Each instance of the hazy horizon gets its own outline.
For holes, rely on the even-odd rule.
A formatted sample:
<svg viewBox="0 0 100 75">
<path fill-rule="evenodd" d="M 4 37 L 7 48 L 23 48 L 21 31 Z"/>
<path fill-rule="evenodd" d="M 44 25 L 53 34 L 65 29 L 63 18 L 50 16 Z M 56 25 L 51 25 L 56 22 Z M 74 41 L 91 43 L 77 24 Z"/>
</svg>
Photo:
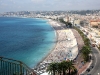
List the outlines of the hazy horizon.
<svg viewBox="0 0 100 75">
<path fill-rule="evenodd" d="M 63 11 L 78 10 L 96 10 L 100 9 L 99 7 L 100 3 L 100 0 L 95 0 L 97 1 L 93 0 L 20 0 L 22 1 L 18 0 L 0 0 L 0 13 L 5 12 L 9 12 L 24 11 Z"/>
</svg>

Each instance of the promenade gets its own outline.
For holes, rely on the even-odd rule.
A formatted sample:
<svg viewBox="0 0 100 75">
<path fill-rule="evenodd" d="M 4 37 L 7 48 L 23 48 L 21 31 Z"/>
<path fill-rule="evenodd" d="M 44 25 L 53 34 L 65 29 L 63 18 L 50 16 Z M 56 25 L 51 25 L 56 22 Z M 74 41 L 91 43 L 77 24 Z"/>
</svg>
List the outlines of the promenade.
<svg viewBox="0 0 100 75">
<path fill-rule="evenodd" d="M 52 50 L 52 52 L 43 60 L 44 61 L 40 63 L 35 70 L 36 71 L 38 75 L 42 75 L 41 74 L 46 72 L 46 68 L 48 65 L 48 63 L 55 62 L 60 62 L 66 60 L 72 60 L 76 58 L 78 54 L 78 45 L 75 37 L 71 29 L 64 29 L 61 25 L 56 22 L 49 20 L 50 25 L 54 28 L 56 32 L 57 38 L 56 44 L 54 50 Z"/>
</svg>

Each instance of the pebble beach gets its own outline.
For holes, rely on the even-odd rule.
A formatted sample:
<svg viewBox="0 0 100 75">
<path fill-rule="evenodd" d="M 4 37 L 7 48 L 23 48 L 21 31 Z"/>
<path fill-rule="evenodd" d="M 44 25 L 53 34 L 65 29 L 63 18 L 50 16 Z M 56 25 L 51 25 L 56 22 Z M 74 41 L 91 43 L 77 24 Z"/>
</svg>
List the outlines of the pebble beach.
<svg viewBox="0 0 100 75">
<path fill-rule="evenodd" d="M 60 62 L 66 60 L 72 60 L 76 58 L 78 54 L 78 47 L 76 39 L 74 35 L 73 34 L 72 30 L 67 28 L 68 29 L 66 29 L 61 26 L 61 22 L 60 24 L 57 22 L 49 19 L 48 21 L 50 25 L 54 28 L 57 38 L 55 47 L 53 49 L 45 59 L 34 68 L 34 71 L 39 75 L 43 75 L 41 74 L 46 73 L 46 69 L 49 63 L 56 62 Z"/>
</svg>

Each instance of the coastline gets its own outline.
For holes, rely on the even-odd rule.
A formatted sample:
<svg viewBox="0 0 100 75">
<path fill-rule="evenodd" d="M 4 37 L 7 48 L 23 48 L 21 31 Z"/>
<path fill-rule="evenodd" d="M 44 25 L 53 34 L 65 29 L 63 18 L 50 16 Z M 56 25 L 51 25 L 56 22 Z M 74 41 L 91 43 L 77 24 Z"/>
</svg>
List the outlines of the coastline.
<svg viewBox="0 0 100 75">
<path fill-rule="evenodd" d="M 30 51 L 30 53 L 28 53 L 33 55 L 30 55 L 30 57 L 26 55 L 26 54 L 28 54 L 27 52 L 26 53 L 25 55 L 27 57 L 27 59 L 25 59 L 25 61 L 23 61 L 24 59 L 22 58 L 22 60 L 21 60 L 21 56 L 20 59 L 18 59 L 19 57 L 18 58 L 13 58 L 13 59 L 20 60 L 29 66 L 29 67 L 33 68 L 37 64 L 37 62 L 41 61 L 42 58 L 46 59 L 44 58 L 51 51 L 55 44 L 55 39 L 56 39 L 55 34 L 53 30 L 53 28 L 51 28 L 51 25 L 49 25 L 45 23 L 47 22 L 47 20 L 46 21 L 44 19 L 41 19 L 41 18 L 39 20 L 36 20 L 36 21 L 40 21 L 44 23 L 43 25 L 45 26 L 45 24 L 46 24 L 47 28 L 50 28 L 50 30 L 51 32 L 48 31 L 48 29 L 46 30 L 47 32 L 44 35 L 48 35 L 46 36 L 47 38 L 42 38 L 40 39 L 40 45 L 42 41 L 43 43 L 46 43 L 43 45 L 43 47 L 42 46 L 40 48 L 37 48 L 41 50 L 41 48 L 43 48 L 41 52 L 42 54 L 41 54 L 37 58 L 35 56 L 38 55 L 38 53 L 36 55 L 35 54 L 34 50 L 33 50 L 33 47 L 34 47 L 34 42 L 32 44 L 31 46 L 32 46 L 32 49 L 30 48 L 32 50 L 32 52 Z M 18 24 L 16 22 L 20 21 L 20 18 L 21 20 L 24 20 L 24 21 L 29 20 L 30 23 L 32 22 L 33 25 L 33 23 L 35 18 L 25 18 L 25 19 L 23 19 L 23 17 L 7 17 L 8 20 L 9 18 L 13 19 L 13 21 L 14 21 L 14 18 L 16 22 L 13 22 L 17 24 L 16 26 L 18 26 Z M 33 40 L 32 41 L 36 41 L 36 44 L 38 41 L 35 39 L 35 37 L 32 37 Z M 11 57 L 10 56 L 7 57 L 12 58 L 13 55 L 10 54 L 11 55 Z M 43 36 L 43 33 L 42 36 L 39 36 L 39 37 L 42 37 Z M 47 39 L 50 36 L 50 39 Z M 51 34 L 49 35 L 48 32 Z M 33 35 L 33 32 L 32 32 L 32 35 Z M 11 39 L 11 42 L 13 38 Z M 16 53 L 16 55 L 19 55 Z M 16 21 L 18 19 L 18 21 Z M 9 21 L 7 20 L 7 22 Z M 11 21 L 9 23 L 11 23 Z M 45 28 L 43 28 L 44 30 Z M 34 30 L 33 28 L 32 30 Z M 4 57 L 6 57 L 6 55 Z M 44 42 L 47 41 L 47 42 Z M 36 46 L 39 47 L 39 46 Z M 29 52 L 28 50 L 27 51 Z M 19 54 L 22 55 L 22 54 Z M 5 18 L 6 19 L 6 17 Z M 30 21 L 32 21 L 30 22 Z M 25 39 L 23 38 L 23 39 Z M 27 41 L 25 40 L 25 41 Z M 30 45 L 28 44 L 28 45 Z M 22 52 L 24 52 L 22 51 Z M 21 24 L 21 23 L 20 23 Z M 14 26 L 15 27 L 15 26 Z M 35 32 L 35 31 L 34 31 Z M 39 32 L 40 33 L 40 32 Z M 53 33 L 52 33 L 53 32 Z M 26 34 L 26 33 L 25 33 Z M 19 36 L 18 36 L 19 37 Z M 38 39 L 38 38 L 37 38 Z M 10 39 L 9 40 L 10 40 Z M 17 40 L 17 39 L 16 39 Z M 21 42 L 21 41 L 20 41 Z M 20 43 L 21 44 L 21 43 Z M 18 45 L 19 46 L 19 45 Z M 29 46 L 28 47 L 29 47 Z M 21 53 L 21 52 L 20 52 Z M 33 53 L 32 53 L 33 52 Z M 24 55 L 24 54 L 23 54 Z M 2 55 L 3 56 L 3 55 Z M 35 56 L 34 55 L 35 55 Z M 44 55 L 44 56 L 43 56 Z M 34 58 L 33 58 L 34 57 Z M 39 58 L 39 59 L 38 59 Z M 31 59 L 32 59 L 32 60 Z M 31 61 L 30 61 L 31 60 Z M 36 61 L 35 61 L 36 60 Z M 32 62 L 33 61 L 33 62 Z"/>
<path fill-rule="evenodd" d="M 73 34 L 71 30 L 69 29 L 67 29 L 67 30 L 63 28 L 60 24 L 55 21 L 48 19 L 47 19 L 49 24 L 51 25 L 55 32 L 56 36 L 56 42 L 54 47 L 45 58 L 42 59 L 41 62 L 40 62 L 36 65 L 37 66 L 33 68 L 35 72 L 36 71 L 39 75 L 41 74 L 47 71 L 46 70 L 46 69 L 49 63 L 54 62 L 60 62 L 68 59 L 72 60 L 75 59 L 78 53 L 78 48 L 76 39 Z M 73 41 L 69 41 L 72 43 L 69 43 L 67 39 L 69 38 Z M 71 49 L 73 50 L 69 50 L 69 48 L 72 48 L 73 46 L 75 50 Z M 69 45 L 74 44 L 72 46 Z M 72 37 L 72 38 L 69 37 L 73 36 Z M 72 55 L 73 56 L 70 55 L 71 53 Z M 70 36 L 69 34 L 70 32 Z M 73 42 L 74 40 L 74 43 Z"/>
<path fill-rule="evenodd" d="M 57 32 L 52 25 L 50 20 L 42 18 L 45 20 L 47 20 L 47 22 L 53 29 L 55 33 L 55 42 L 54 46 L 50 52 L 39 62 L 37 64 L 33 69 L 38 67 L 40 64 L 41 63 L 44 61 L 45 61 L 45 60 L 54 50 L 57 44 L 58 37 L 56 36 L 58 36 Z M 39 19 L 40 19 L 40 18 L 39 17 Z"/>
<path fill-rule="evenodd" d="M 63 26 L 61 26 L 61 24 L 57 22 L 50 19 L 44 19 L 42 20 L 46 20 L 48 24 L 52 27 L 55 33 L 56 38 L 55 36 L 55 38 L 56 40 L 54 45 L 49 52 L 48 55 L 47 55 L 41 60 L 42 61 L 38 63 L 35 68 L 36 68 L 36 73 L 37 71 L 40 75 L 42 71 L 43 74 L 43 72 L 47 72 L 45 71 L 47 66 L 48 66 L 49 63 L 56 62 L 61 62 L 61 61 L 69 59 L 72 60 L 69 56 L 70 53 L 72 53 L 71 50 L 67 49 L 70 47 L 73 47 L 69 45 L 71 45 L 71 43 L 67 43 L 67 42 L 71 42 L 72 41 L 68 40 L 69 38 L 75 41 L 75 44 L 73 45 L 76 45 L 76 41 L 75 38 L 73 38 L 72 34 L 73 35 L 70 29 L 63 28 Z M 72 38 L 69 37 L 71 36 Z M 69 34 L 70 32 L 70 36 Z"/>
</svg>

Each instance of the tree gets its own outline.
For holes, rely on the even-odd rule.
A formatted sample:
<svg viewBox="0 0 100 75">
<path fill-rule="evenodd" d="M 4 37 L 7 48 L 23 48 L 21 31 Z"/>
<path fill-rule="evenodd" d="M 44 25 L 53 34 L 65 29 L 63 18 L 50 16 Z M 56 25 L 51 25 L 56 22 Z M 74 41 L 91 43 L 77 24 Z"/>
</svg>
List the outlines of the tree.
<svg viewBox="0 0 100 75">
<path fill-rule="evenodd" d="M 87 46 L 83 46 L 82 50 L 81 50 L 83 58 L 84 58 L 84 61 L 88 61 L 89 59 L 89 55 L 91 52 L 90 48 Z"/>
<path fill-rule="evenodd" d="M 68 60 L 70 61 L 67 61 L 68 73 L 70 75 L 71 75 L 71 72 L 74 72 L 78 69 L 75 68 L 73 63 L 71 62 L 73 61 Z"/>
<path fill-rule="evenodd" d="M 61 63 L 57 63 L 57 62 L 56 63 L 52 63 L 47 67 L 47 71 L 52 74 L 55 75 L 56 73 L 57 75 L 60 74 L 61 75 L 61 73 L 63 73 L 63 75 L 66 75 L 67 74 L 67 71 L 69 75 L 71 75 L 72 72 L 76 72 L 78 70 L 74 67 L 74 64 L 72 63 L 72 61 L 69 60 L 69 61 L 62 61 Z M 57 73 L 58 73 L 58 74 Z"/>
<path fill-rule="evenodd" d="M 72 28 L 72 23 L 71 22 L 67 22 L 67 25 L 70 27 L 68 28 Z"/>
<path fill-rule="evenodd" d="M 89 47 L 90 43 L 90 40 L 88 38 L 84 37 L 84 41 L 85 45 Z"/>
<path fill-rule="evenodd" d="M 57 63 L 58 66 L 57 67 L 58 74 L 62 75 L 61 74 L 62 72 L 62 64 L 61 63 Z"/>
<path fill-rule="evenodd" d="M 57 63 L 53 62 L 52 64 L 51 62 L 47 69 L 48 72 L 54 75 L 55 75 L 55 74 L 57 70 Z"/>
<path fill-rule="evenodd" d="M 68 70 L 67 62 L 68 61 L 62 61 L 61 63 L 63 75 L 67 74 L 66 73 L 67 68 Z"/>
<path fill-rule="evenodd" d="M 59 19 L 59 21 L 65 24 L 67 26 L 65 27 L 72 28 L 72 23 L 67 21 L 66 23 L 63 19 Z"/>
</svg>

